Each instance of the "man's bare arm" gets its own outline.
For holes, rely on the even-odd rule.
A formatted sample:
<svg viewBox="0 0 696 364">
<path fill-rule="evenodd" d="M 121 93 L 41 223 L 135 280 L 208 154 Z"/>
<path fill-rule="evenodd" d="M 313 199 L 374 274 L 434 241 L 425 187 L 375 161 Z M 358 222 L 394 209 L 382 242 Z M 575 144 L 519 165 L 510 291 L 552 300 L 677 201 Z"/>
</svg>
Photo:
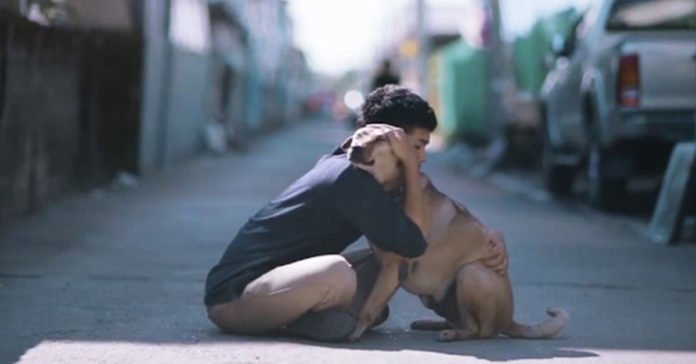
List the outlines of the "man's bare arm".
<svg viewBox="0 0 696 364">
<path fill-rule="evenodd" d="M 509 262 L 505 242 L 501 233 L 492 229 L 488 234 L 489 244 L 489 253 L 487 257 L 483 259 L 483 264 L 489 268 L 490 268 L 500 275 L 505 275 L 508 270 L 508 266 Z"/>
<path fill-rule="evenodd" d="M 420 186 L 420 162 L 417 155 L 408 141 L 405 134 L 402 132 L 389 133 L 389 139 L 392 149 L 395 154 L 402 162 L 404 169 L 404 183 L 405 195 L 404 210 L 406 214 L 419 228 L 424 237 L 427 232 L 426 220 L 424 215 L 423 198 L 423 192 Z"/>
</svg>

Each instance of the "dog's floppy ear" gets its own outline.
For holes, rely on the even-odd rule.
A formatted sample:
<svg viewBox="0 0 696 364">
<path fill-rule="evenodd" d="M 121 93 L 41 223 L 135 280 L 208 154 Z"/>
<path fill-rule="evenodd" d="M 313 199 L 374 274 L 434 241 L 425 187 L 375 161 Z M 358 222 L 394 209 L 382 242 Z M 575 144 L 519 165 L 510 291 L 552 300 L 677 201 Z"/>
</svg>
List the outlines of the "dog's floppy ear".
<svg viewBox="0 0 696 364">
<path fill-rule="evenodd" d="M 346 139 L 341 145 L 341 149 L 347 152 L 347 155 L 350 162 L 358 164 L 367 165 L 373 165 L 375 161 L 370 161 L 367 149 L 361 146 L 351 146 L 353 142 L 353 137 L 351 136 Z"/>
<path fill-rule="evenodd" d="M 349 160 L 353 163 L 364 165 L 374 165 L 374 160 L 369 160 L 368 150 L 361 146 L 352 146 L 348 151 L 348 156 Z"/>
<path fill-rule="evenodd" d="M 353 135 L 344 141 L 340 148 L 347 151 L 348 159 L 353 163 L 364 166 L 373 166 L 375 162 L 372 157 L 373 146 L 377 143 L 387 141 L 387 133 L 399 129 L 390 125 L 382 124 L 370 124 L 355 131 Z"/>
<path fill-rule="evenodd" d="M 351 137 L 349 137 L 342 143 L 340 148 L 345 151 L 348 151 L 352 143 L 353 137 L 352 139 L 352 135 Z"/>
</svg>

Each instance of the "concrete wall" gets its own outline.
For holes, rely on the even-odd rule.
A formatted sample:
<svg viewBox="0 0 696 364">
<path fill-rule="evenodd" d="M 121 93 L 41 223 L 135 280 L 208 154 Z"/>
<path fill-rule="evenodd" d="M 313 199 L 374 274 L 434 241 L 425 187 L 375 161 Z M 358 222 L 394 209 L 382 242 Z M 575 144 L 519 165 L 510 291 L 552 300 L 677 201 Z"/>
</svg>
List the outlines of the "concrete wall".
<svg viewBox="0 0 696 364">
<path fill-rule="evenodd" d="M 35 210 L 54 193 L 66 187 L 71 179 L 78 161 L 79 137 L 79 105 L 76 101 L 79 93 L 80 75 L 76 53 L 77 47 L 70 35 L 63 33 L 47 33 L 26 23 L 10 23 L 7 18 L 0 17 L 3 37 L 1 55 L 4 74 L 2 113 L 0 117 L 0 219 L 18 212 Z"/>
<path fill-rule="evenodd" d="M 163 91 L 167 86 L 167 79 L 169 71 L 169 64 L 164 61 L 169 58 L 169 45 L 166 33 L 168 18 L 168 4 L 164 1 L 143 1 L 143 8 L 144 20 L 143 29 L 144 47 L 142 89 L 141 129 L 139 141 L 139 170 L 141 171 L 165 165 L 165 141 L 166 123 L 162 115 L 164 112 L 166 95 Z"/>
<path fill-rule="evenodd" d="M 188 48 L 186 42 L 196 38 L 196 34 L 182 34 L 172 28 L 187 14 L 178 14 L 169 7 L 173 4 L 167 1 L 148 0 L 143 2 L 144 23 L 143 28 L 144 45 L 143 72 L 142 124 L 139 142 L 140 147 L 138 171 L 142 172 L 174 164 L 179 161 L 192 157 L 202 149 L 205 123 L 210 116 L 209 83 L 210 59 L 208 50 Z M 207 21 L 207 6 L 204 1 L 194 0 L 177 0 L 204 12 Z M 198 35 L 209 37 L 209 28 L 206 23 L 194 23 L 200 27 Z"/>
<path fill-rule="evenodd" d="M 0 141 L 0 222 L 8 217 L 35 211 L 67 190 L 82 189 L 109 181 L 118 171 L 135 171 L 136 163 L 138 127 L 140 62 L 139 41 L 134 37 L 95 32 L 85 33 L 75 30 L 43 27 L 7 13 L 0 13 Z"/>
<path fill-rule="evenodd" d="M 231 11 L 228 18 L 228 41 L 212 46 L 210 8 L 205 0 L 117 0 L 106 13 L 96 5 L 107 1 L 70 0 L 90 21 L 82 25 L 67 23 L 59 27 L 34 23 L 0 3 L 0 88 L 0 224 L 6 217 L 33 211 L 63 192 L 72 189 L 84 190 L 107 183 L 119 172 L 141 173 L 171 165 L 194 156 L 203 149 L 207 123 L 215 122 L 235 131 L 235 137 L 243 139 L 284 123 L 302 101 L 287 92 L 298 82 L 287 67 L 290 43 L 289 24 L 283 3 L 273 0 L 224 2 Z M 225 81 L 215 69 L 214 63 L 226 65 Z"/>
<path fill-rule="evenodd" d="M 173 162 L 180 161 L 193 156 L 203 148 L 204 125 L 211 116 L 209 112 L 209 82 L 208 78 L 209 66 L 209 58 L 205 55 L 198 54 L 176 48 L 171 51 L 171 78 L 167 106 L 168 125 L 167 134 L 168 139 L 167 146 L 167 159 Z"/>
</svg>

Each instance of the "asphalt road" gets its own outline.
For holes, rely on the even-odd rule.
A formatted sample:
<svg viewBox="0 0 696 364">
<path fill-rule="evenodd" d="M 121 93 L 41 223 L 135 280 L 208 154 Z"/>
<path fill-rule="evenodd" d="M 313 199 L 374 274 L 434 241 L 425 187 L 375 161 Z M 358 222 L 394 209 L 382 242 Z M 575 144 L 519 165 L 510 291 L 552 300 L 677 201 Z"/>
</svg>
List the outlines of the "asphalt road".
<svg viewBox="0 0 696 364">
<path fill-rule="evenodd" d="M 279 337 L 243 337 L 222 335 L 208 322 L 202 302 L 204 278 L 238 228 L 253 213 L 349 134 L 329 121 L 315 120 L 301 123 L 254 142 L 251 151 L 218 157 L 202 157 L 166 171 L 62 200 L 34 217 L 14 223 L 0 232 L 0 363 L 407 363 L 530 362 L 633 363 L 696 363 L 696 249 L 692 243 L 666 247 L 651 245 L 639 231 L 619 219 L 505 187 L 500 178 L 472 179 L 452 168 L 447 158 L 435 154 L 425 169 L 439 188 L 463 203 L 486 224 L 504 232 L 508 243 L 518 322 L 543 321 L 547 306 L 562 306 L 572 317 L 561 337 L 551 340 L 516 340 L 504 338 L 482 341 L 438 343 L 433 333 L 413 332 L 407 328 L 411 320 L 432 316 L 414 297 L 399 291 L 391 303 L 391 317 L 382 327 L 367 334 L 360 342 L 330 345 Z"/>
</svg>

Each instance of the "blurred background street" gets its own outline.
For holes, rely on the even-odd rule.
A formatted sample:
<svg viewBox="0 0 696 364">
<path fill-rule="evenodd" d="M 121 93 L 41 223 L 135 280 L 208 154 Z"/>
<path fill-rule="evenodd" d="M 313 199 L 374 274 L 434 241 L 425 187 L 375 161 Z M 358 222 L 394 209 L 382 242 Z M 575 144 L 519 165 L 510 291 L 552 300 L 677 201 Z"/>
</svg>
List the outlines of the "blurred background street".
<svg viewBox="0 0 696 364">
<path fill-rule="evenodd" d="M 296 339 L 239 337 L 221 334 L 206 318 L 202 296 L 205 275 L 243 221 L 315 162 L 316 156 L 329 151 L 349 134 L 327 119 L 310 120 L 263 139 L 246 154 L 203 158 L 145 180 L 136 187 L 115 186 L 104 191 L 61 201 L 34 218 L 22 222 L 3 232 L 0 282 L 1 362 L 54 363 L 93 362 L 123 362 L 316 363 L 457 362 L 527 360 L 534 362 L 576 360 L 617 363 L 687 363 L 695 360 L 696 316 L 689 313 L 696 301 L 696 249 L 688 244 L 668 249 L 652 244 L 618 220 L 584 212 L 560 203 L 539 201 L 454 173 L 444 155 L 434 154 L 425 169 L 437 186 L 472 210 L 485 224 L 504 232 L 508 241 L 517 320 L 530 323 L 544 319 L 546 307 L 563 306 L 572 317 L 561 338 L 550 340 L 495 340 L 447 343 L 436 342 L 434 333 L 409 331 L 408 326 L 415 319 L 433 316 L 412 296 L 400 291 L 391 302 L 391 316 L 384 325 L 354 344 L 325 345 Z M 361 241 L 348 249 L 364 245 Z"/>
<path fill-rule="evenodd" d="M 313 363 L 385 362 L 570 361 L 616 363 L 696 363 L 696 149 L 696 3 L 692 0 L 369 0 L 0 0 L 0 363 L 150 362 Z M 207 320 L 202 300 L 205 275 L 245 220 L 354 131 L 361 105 L 370 91 L 384 83 L 397 83 L 413 89 L 434 107 L 439 123 L 428 149 L 431 157 L 424 168 L 438 187 L 470 208 L 485 224 L 503 232 L 509 245 L 518 321 L 542 321 L 546 307 L 563 306 L 572 318 L 561 338 L 547 341 L 496 340 L 438 344 L 432 334 L 409 331 L 410 321 L 431 314 L 414 298 L 400 291 L 392 302 L 392 315 L 385 325 L 355 344 L 327 345 L 280 338 L 252 338 L 220 335 Z"/>
</svg>

